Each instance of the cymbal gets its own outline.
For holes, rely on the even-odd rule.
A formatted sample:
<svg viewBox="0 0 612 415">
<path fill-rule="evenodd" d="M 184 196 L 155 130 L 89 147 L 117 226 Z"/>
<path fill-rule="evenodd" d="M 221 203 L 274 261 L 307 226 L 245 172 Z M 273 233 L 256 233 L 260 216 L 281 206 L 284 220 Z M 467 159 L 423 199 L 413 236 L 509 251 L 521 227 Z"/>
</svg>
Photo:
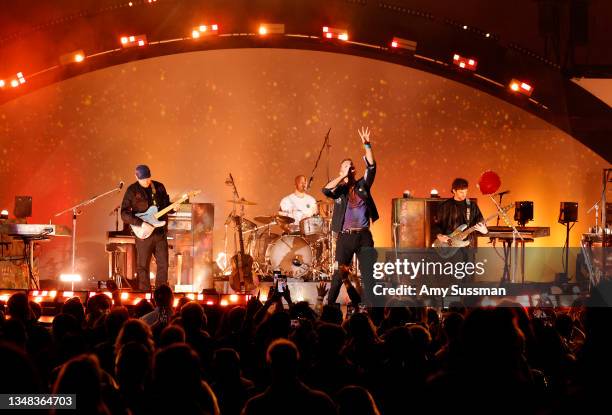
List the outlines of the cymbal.
<svg viewBox="0 0 612 415">
<path fill-rule="evenodd" d="M 260 216 L 254 217 L 254 219 L 255 221 L 260 223 L 267 224 L 271 223 L 275 221 L 275 216 L 273 215 L 269 215 L 271 216 Z"/>
<path fill-rule="evenodd" d="M 258 203 L 249 201 L 243 198 L 241 198 L 241 199 L 237 201 L 231 200 L 227 200 L 227 202 L 235 204 L 248 205 L 258 205 L 256 204 Z"/>
<path fill-rule="evenodd" d="M 280 215 L 267 215 L 265 216 L 259 216 L 254 218 L 255 221 L 265 224 L 289 224 L 294 222 L 296 221 L 292 218 L 288 216 Z"/>
<path fill-rule="evenodd" d="M 292 218 L 288 216 L 279 215 L 275 215 L 276 222 L 277 222 L 280 224 L 290 224 L 296 221 Z"/>
</svg>

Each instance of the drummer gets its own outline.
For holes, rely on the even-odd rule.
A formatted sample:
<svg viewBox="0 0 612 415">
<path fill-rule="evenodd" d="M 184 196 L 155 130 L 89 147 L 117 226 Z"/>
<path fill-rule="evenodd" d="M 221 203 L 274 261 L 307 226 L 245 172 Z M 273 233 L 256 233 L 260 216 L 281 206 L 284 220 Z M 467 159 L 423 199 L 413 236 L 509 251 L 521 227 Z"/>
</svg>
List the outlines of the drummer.
<svg viewBox="0 0 612 415">
<path fill-rule="evenodd" d="M 314 197 L 306 193 L 307 181 L 306 177 L 303 175 L 299 175 L 295 177 L 295 191 L 284 197 L 280 202 L 280 215 L 288 216 L 294 219 L 294 223 L 282 226 L 284 231 L 288 233 L 299 233 L 299 224 L 302 219 L 311 217 L 317 214 L 317 203 Z"/>
</svg>

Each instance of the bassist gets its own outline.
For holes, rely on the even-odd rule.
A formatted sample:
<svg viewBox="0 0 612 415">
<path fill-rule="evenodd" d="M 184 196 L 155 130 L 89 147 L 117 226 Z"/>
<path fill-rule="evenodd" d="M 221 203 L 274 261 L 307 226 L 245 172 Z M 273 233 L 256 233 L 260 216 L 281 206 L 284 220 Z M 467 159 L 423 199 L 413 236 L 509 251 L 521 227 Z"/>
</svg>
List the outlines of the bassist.
<svg viewBox="0 0 612 415">
<path fill-rule="evenodd" d="M 121 217 L 124 223 L 131 225 L 154 228 L 139 218 L 135 214 L 144 212 L 151 206 L 155 206 L 160 210 L 170 205 L 170 199 L 163 184 L 152 180 L 149 167 L 145 165 L 137 165 L 135 171 L 137 181 L 129 186 L 125 192 L 121 207 Z M 151 235 L 145 239 L 135 238 L 135 245 L 137 256 L 137 289 L 143 291 L 151 290 L 149 272 L 151 257 L 155 257 L 157 268 L 155 284 L 157 287 L 168 282 L 168 257 L 167 226 L 155 228 Z M 160 219 L 165 220 L 164 216 Z"/>
<path fill-rule="evenodd" d="M 475 230 L 483 234 L 489 233 L 483 221 L 483 216 L 477 204 L 468 199 L 468 181 L 462 178 L 456 178 L 453 182 L 451 188 L 453 197 L 440 204 L 438 209 L 434 226 L 434 233 L 439 241 L 444 242 L 450 241 L 448 235 L 453 232 L 456 228 L 465 224 L 469 227 L 475 226 Z M 470 247 L 475 247 L 475 234 L 472 233 L 468 238 L 470 238 Z"/>
</svg>

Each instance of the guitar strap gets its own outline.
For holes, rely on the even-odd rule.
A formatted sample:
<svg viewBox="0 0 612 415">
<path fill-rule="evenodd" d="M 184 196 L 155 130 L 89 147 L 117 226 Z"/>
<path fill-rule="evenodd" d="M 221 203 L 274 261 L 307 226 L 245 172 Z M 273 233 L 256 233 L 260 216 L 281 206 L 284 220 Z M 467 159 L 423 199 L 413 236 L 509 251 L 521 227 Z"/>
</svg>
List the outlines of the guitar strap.
<svg viewBox="0 0 612 415">
<path fill-rule="evenodd" d="M 153 205 L 157 206 L 156 199 L 156 191 L 155 186 L 153 181 L 151 181 L 151 185 L 152 195 Z"/>
<path fill-rule="evenodd" d="M 470 212 L 471 214 L 470 202 L 469 198 L 466 198 L 466 203 L 467 207 L 466 212 L 466 223 L 469 227 L 470 223 Z"/>
</svg>

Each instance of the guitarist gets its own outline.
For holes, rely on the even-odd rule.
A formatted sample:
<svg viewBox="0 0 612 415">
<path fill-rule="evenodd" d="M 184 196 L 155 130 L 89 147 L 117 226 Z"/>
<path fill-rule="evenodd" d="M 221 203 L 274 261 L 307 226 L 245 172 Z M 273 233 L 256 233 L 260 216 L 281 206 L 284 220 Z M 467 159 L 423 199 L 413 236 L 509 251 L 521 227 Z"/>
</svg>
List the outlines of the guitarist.
<svg viewBox="0 0 612 415">
<path fill-rule="evenodd" d="M 446 242 L 450 239 L 447 235 L 451 233 L 458 227 L 465 224 L 469 227 L 474 226 L 477 231 L 483 234 L 488 233 L 488 229 L 484 223 L 482 214 L 477 204 L 468 199 L 468 180 L 461 178 L 456 178 L 452 183 L 451 190 L 453 197 L 440 204 L 438 209 L 434 226 L 434 233 L 441 242 Z M 470 247 L 475 247 L 475 234 L 468 235 L 470 242 Z"/>
<path fill-rule="evenodd" d="M 134 214 L 144 212 L 151 206 L 156 205 L 159 211 L 170 205 L 170 199 L 163 184 L 152 180 L 149 167 L 145 165 L 137 165 L 135 171 L 137 181 L 129 186 L 125 192 L 121 207 L 121 217 L 123 222 L 132 225 L 154 228 L 139 218 Z M 167 225 L 155 229 L 151 235 L 145 239 L 135 238 L 135 245 L 137 256 L 137 289 L 143 291 L 151 291 L 149 269 L 152 255 L 156 257 L 157 271 L 155 283 L 157 287 L 168 282 L 168 258 Z M 167 220 L 163 217 L 159 220 Z"/>
</svg>

